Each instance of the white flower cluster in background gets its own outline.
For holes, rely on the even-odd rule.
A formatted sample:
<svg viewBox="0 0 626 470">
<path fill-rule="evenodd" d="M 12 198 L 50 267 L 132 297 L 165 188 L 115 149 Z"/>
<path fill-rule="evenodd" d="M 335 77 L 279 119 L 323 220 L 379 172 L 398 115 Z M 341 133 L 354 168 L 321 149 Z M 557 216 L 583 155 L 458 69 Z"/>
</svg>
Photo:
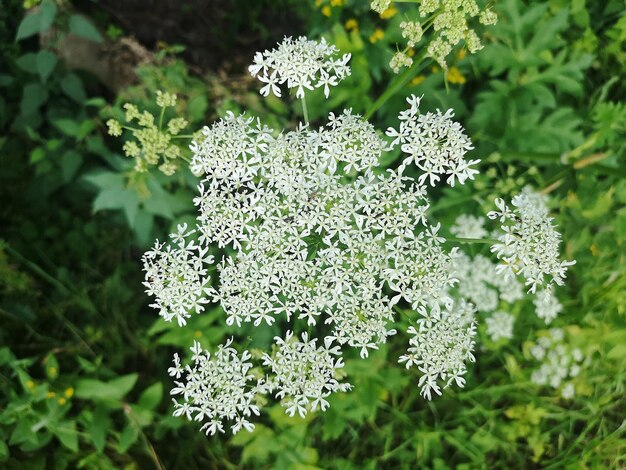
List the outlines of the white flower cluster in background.
<svg viewBox="0 0 626 470">
<path fill-rule="evenodd" d="M 501 274 L 497 272 L 498 265 L 485 256 L 478 254 L 473 259 L 465 253 L 459 253 L 455 260 L 455 267 L 454 274 L 459 282 L 456 288 L 459 296 L 474 304 L 478 311 L 486 313 L 495 311 L 499 306 L 501 302 L 512 303 L 524 297 L 522 284 L 515 278 L 508 280 Z"/>
<path fill-rule="evenodd" d="M 571 380 L 580 374 L 583 363 L 583 354 L 580 349 L 571 347 L 565 342 L 565 335 L 562 329 L 553 328 L 549 331 L 547 336 L 543 336 L 538 339 L 536 344 L 531 347 L 530 353 L 536 360 L 541 362 L 540 367 L 533 372 L 531 376 L 531 381 L 538 385 L 548 385 L 555 389 L 559 389 L 562 397 L 568 399 L 573 397 L 575 392 L 574 385 Z"/>
<path fill-rule="evenodd" d="M 433 392 L 441 396 L 441 381 L 444 389 L 453 383 L 462 388 L 465 383 L 466 365 L 467 361 L 475 362 L 473 351 L 475 343 L 473 339 L 476 333 L 476 324 L 474 320 L 474 309 L 473 305 L 462 300 L 456 303 L 450 303 L 444 310 L 434 309 L 429 312 L 422 308 L 417 310 L 424 316 L 417 321 L 417 328 L 410 326 L 408 332 L 413 335 L 409 341 L 408 354 L 401 356 L 399 362 L 404 363 L 407 369 L 414 366 L 423 374 L 419 380 L 418 384 L 422 396 L 430 401 Z"/>
<path fill-rule="evenodd" d="M 538 291 L 536 296 L 533 302 L 536 309 L 536 313 L 538 317 L 544 320 L 546 324 L 550 324 L 562 310 L 562 306 L 554 293 L 552 288 L 548 286 L 548 288 Z"/>
<path fill-rule="evenodd" d="M 394 139 L 391 146 L 400 145 L 403 152 L 409 156 L 402 162 L 402 168 L 410 164 L 414 164 L 424 172 L 417 180 L 422 184 L 427 178 L 432 187 L 440 180 L 440 175 L 449 175 L 445 182 L 453 187 L 456 179 L 461 185 L 468 179 L 472 180 L 478 172 L 473 166 L 481 160 L 464 160 L 466 152 L 473 149 L 471 141 L 465 134 L 463 128 L 459 123 L 452 120 L 454 113 L 450 108 L 444 115 L 438 109 L 436 113 L 429 112 L 421 115 L 419 108 L 421 98 L 411 95 L 407 100 L 410 109 L 401 112 L 399 116 L 400 122 L 399 130 L 390 127 L 385 134 Z"/>
<path fill-rule="evenodd" d="M 513 329 L 515 318 L 512 314 L 499 311 L 494 313 L 486 319 L 487 333 L 492 341 L 496 342 L 502 339 L 511 339 L 513 336 Z"/>
<path fill-rule="evenodd" d="M 491 249 L 502 262 L 498 268 L 509 279 L 513 279 L 517 274 L 522 276 L 531 293 L 535 293 L 538 287 L 549 287 L 553 284 L 563 285 L 568 266 L 574 265 L 576 261 L 561 261 L 559 257 L 559 248 L 561 237 L 554 227 L 546 205 L 546 198 L 527 187 L 520 194 L 512 198 L 512 209 L 499 197 L 495 202 L 498 210 L 489 212 L 488 217 L 492 219 L 499 219 L 501 226 L 501 233 L 498 237 L 499 243 L 493 245 Z"/>
<path fill-rule="evenodd" d="M 318 42 L 302 37 L 295 39 L 286 36 L 276 49 L 256 53 L 253 64 L 249 66 L 249 73 L 266 84 L 259 92 L 264 96 L 268 96 L 270 92 L 279 97 L 282 95 L 279 85 L 286 83 L 289 89 L 296 88 L 296 98 L 304 97 L 305 89 L 311 90 L 315 88 L 324 87 L 324 96 L 329 97 L 329 87 L 338 85 L 341 80 L 350 75 L 350 67 L 347 65 L 350 59 L 350 53 L 339 57 L 337 48 L 333 45 L 329 45 L 323 38 Z"/>
<path fill-rule="evenodd" d="M 484 226 L 486 221 L 484 217 L 479 217 L 465 214 L 461 214 L 456 219 L 454 224 L 450 228 L 450 232 L 456 236 L 462 238 L 480 239 L 488 236 L 488 232 Z"/>
</svg>

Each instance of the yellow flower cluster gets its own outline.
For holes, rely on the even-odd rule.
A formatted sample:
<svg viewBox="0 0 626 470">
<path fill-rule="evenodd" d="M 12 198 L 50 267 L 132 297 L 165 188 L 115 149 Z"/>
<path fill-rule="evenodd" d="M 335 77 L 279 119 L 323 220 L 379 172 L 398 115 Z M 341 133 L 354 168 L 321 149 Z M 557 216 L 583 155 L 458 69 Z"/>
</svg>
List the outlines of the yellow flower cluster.
<svg viewBox="0 0 626 470">
<path fill-rule="evenodd" d="M 123 146 L 125 155 L 135 160 L 135 172 L 146 172 L 152 166 L 157 166 L 160 171 L 166 175 L 171 175 L 175 173 L 178 167 L 178 161 L 181 157 L 180 147 L 172 143 L 172 138 L 178 135 L 189 123 L 183 118 L 178 117 L 169 120 L 165 127 L 163 120 L 166 108 L 176 106 L 176 95 L 160 91 L 156 92 L 156 104 L 162 109 L 157 123 L 154 115 L 147 111 L 140 111 L 135 105 L 128 103 L 124 104 L 126 126 L 114 119 L 107 120 L 108 133 L 113 136 L 118 137 L 122 135 L 123 129 L 131 131 L 134 140 L 127 140 Z M 138 127 L 130 126 L 135 122 Z"/>
</svg>

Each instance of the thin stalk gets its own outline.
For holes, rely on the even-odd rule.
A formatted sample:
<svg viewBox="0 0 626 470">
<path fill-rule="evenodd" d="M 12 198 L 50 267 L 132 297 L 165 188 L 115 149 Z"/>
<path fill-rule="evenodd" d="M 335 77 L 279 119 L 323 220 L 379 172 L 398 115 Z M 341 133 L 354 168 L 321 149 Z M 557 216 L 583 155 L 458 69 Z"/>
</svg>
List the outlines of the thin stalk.
<svg viewBox="0 0 626 470">
<path fill-rule="evenodd" d="M 308 125 L 309 123 L 308 112 L 306 102 L 306 100 L 304 96 L 301 99 L 302 103 L 302 107 L 304 119 L 306 124 Z"/>
<path fill-rule="evenodd" d="M 485 238 L 485 239 L 462 238 L 456 237 L 450 237 L 445 239 L 448 241 L 460 243 L 479 244 L 495 244 L 500 243 L 498 240 Z"/>
</svg>

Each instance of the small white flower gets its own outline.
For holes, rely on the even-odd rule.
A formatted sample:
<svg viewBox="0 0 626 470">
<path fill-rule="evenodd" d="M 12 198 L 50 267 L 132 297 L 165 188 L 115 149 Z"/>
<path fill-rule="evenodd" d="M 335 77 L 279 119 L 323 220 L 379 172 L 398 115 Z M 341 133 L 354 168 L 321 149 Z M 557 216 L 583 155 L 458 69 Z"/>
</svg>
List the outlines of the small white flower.
<svg viewBox="0 0 626 470">
<path fill-rule="evenodd" d="M 392 128 L 387 130 L 387 135 L 395 138 L 391 146 L 401 144 L 401 149 L 407 156 L 402 163 L 401 169 L 413 163 L 425 173 L 417 179 L 421 184 L 428 178 L 432 187 L 440 180 L 440 175 L 448 174 L 447 183 L 453 187 L 456 179 L 461 185 L 468 179 L 473 179 L 477 171 L 470 166 L 477 164 L 480 160 L 465 161 L 464 157 L 467 151 L 474 149 L 471 141 L 464 133 L 462 126 L 452 120 L 453 110 L 448 110 L 444 115 L 440 112 L 421 114 L 419 110 L 420 99 L 413 95 L 407 99 L 409 109 L 399 114 L 400 124 L 399 131 Z"/>
<path fill-rule="evenodd" d="M 486 319 L 487 333 L 491 339 L 491 340 L 495 342 L 501 339 L 509 339 L 513 337 L 513 332 L 514 316 L 505 312 L 495 312 L 494 314 Z"/>
<path fill-rule="evenodd" d="M 296 96 L 300 98 L 304 97 L 305 89 L 312 90 L 319 87 L 324 87 L 324 94 L 328 99 L 330 86 L 335 86 L 342 80 L 350 75 L 350 69 L 347 65 L 351 54 L 345 54 L 337 59 L 338 49 L 334 46 L 329 44 L 322 38 L 319 42 L 300 37 L 294 40 L 290 37 L 286 37 L 275 49 L 259 52 L 255 55 L 253 64 L 249 68 L 250 74 L 266 84 L 259 92 L 264 96 L 268 96 L 270 92 L 279 97 L 282 95 L 278 85 L 286 83 L 289 89 L 296 88 Z"/>
<path fill-rule="evenodd" d="M 524 188 L 523 192 L 512 199 L 513 210 L 509 209 L 501 199 L 496 199 L 496 205 L 499 210 L 490 212 L 487 216 L 492 219 L 500 218 L 502 234 L 498 237 L 499 243 L 492 246 L 491 249 L 503 263 L 500 267 L 500 271 L 506 273 L 509 279 L 518 274 L 524 277 L 530 292 L 535 293 L 538 287 L 544 286 L 549 287 L 554 283 L 562 286 L 568 266 L 574 265 L 576 261 L 560 261 L 559 254 L 560 234 L 556 231 L 549 215 L 544 196 L 534 192 L 529 188 Z M 557 315 L 552 307 L 550 312 L 544 312 L 547 318 L 551 315 Z M 541 300 L 545 306 L 546 294 L 542 294 Z"/>
</svg>

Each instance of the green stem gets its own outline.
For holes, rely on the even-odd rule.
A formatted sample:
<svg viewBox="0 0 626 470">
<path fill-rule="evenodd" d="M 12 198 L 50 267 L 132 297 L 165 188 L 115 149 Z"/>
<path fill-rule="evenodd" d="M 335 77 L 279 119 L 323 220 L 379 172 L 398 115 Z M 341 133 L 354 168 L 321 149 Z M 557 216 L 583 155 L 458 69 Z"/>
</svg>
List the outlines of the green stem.
<svg viewBox="0 0 626 470">
<path fill-rule="evenodd" d="M 413 64 L 406 70 L 393 79 L 385 91 L 374 103 L 370 108 L 365 115 L 365 119 L 369 119 L 380 107 L 394 95 L 419 72 L 426 66 L 424 59 L 427 53 L 427 49 L 425 47 L 415 58 Z"/>
<path fill-rule="evenodd" d="M 446 238 L 446 241 L 461 243 L 480 244 L 494 244 L 501 243 L 497 240 L 493 239 L 479 239 L 467 238 L 463 238 L 449 237 L 451 238 Z"/>
<path fill-rule="evenodd" d="M 165 111 L 165 107 L 162 107 L 161 110 L 159 118 L 159 130 L 163 129 L 162 128 L 163 120 Z"/>
<path fill-rule="evenodd" d="M 304 96 L 303 96 L 301 100 L 302 102 L 302 107 L 304 119 L 307 125 L 308 124 L 309 124 L 308 112 L 307 109 L 306 100 Z"/>
</svg>

